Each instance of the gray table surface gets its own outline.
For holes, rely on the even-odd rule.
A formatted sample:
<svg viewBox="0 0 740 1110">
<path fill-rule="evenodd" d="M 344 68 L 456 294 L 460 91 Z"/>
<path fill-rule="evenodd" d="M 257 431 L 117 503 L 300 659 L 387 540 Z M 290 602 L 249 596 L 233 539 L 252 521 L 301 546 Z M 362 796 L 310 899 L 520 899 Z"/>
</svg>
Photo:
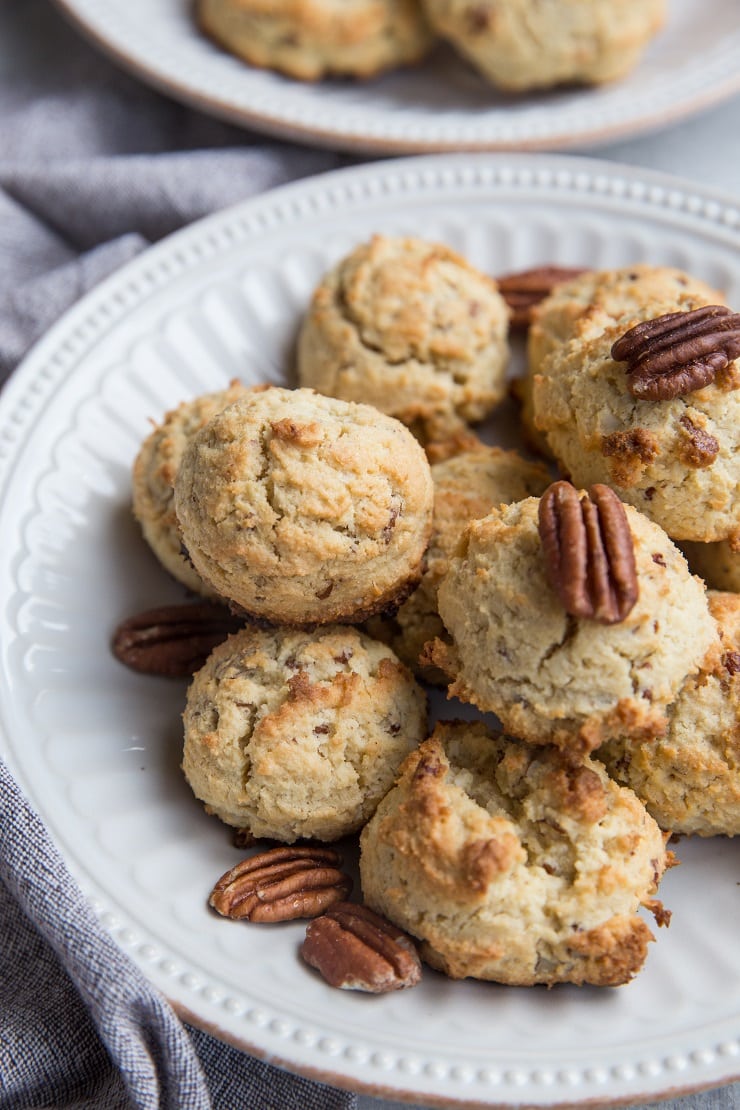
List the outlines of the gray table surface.
<svg viewBox="0 0 740 1110">
<path fill-rule="evenodd" d="M 670 173 L 717 188 L 740 198 L 740 96 L 663 131 L 609 145 L 583 148 L 583 154 Z M 39 18 L 36 4 L 31 18 L 31 5 L 24 9 L 24 5 L 0 0 L 0 74 L 29 76 L 45 65 L 50 51 L 54 49 L 55 16 Z M 692 1095 L 659 1104 L 666 1110 L 738 1110 L 740 1106 L 740 1084 L 731 1087 Z M 409 1104 L 360 1096 L 360 1110 L 408 1110 Z M 0 158 L 2 153 L 0 120 Z"/>
</svg>

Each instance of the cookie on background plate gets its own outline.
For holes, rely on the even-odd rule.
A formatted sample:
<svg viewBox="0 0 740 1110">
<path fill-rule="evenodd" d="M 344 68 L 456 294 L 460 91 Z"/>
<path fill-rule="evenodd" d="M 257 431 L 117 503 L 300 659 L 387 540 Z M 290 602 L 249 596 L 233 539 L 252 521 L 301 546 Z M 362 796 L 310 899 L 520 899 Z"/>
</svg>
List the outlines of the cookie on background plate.
<svg viewBox="0 0 740 1110">
<path fill-rule="evenodd" d="M 598 757 L 617 781 L 632 788 L 642 800 L 661 828 L 683 834 L 705 836 L 740 835 L 740 593 L 709 593 L 710 609 L 718 624 L 720 638 L 710 649 L 698 672 L 687 680 L 668 712 L 668 728 L 664 735 L 646 743 L 620 738 L 609 741 L 599 750 Z"/>
<path fill-rule="evenodd" d="M 635 66 L 646 45 L 663 24 L 667 0 L 560 0 L 556 3 L 529 0 L 424 0 L 424 6 L 436 31 L 451 42 L 483 75 L 500 88 L 515 91 L 545 88 L 564 83 L 598 84 L 620 78 Z"/>
<path fill-rule="evenodd" d="M 328 75 L 368 78 L 388 69 L 419 61 L 431 47 L 434 37 L 418 0 L 195 0 L 195 15 L 200 28 L 220 45 L 252 65 L 274 69 L 297 79 L 316 80 Z"/>
</svg>

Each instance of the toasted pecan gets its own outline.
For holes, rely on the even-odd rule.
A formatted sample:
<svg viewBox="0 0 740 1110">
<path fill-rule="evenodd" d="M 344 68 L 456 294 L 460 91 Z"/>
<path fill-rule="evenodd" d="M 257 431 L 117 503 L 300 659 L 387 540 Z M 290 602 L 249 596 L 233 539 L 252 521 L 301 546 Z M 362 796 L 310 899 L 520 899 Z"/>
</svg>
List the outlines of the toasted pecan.
<svg viewBox="0 0 740 1110">
<path fill-rule="evenodd" d="M 570 482 L 560 481 L 552 484 L 541 497 L 539 509 L 539 531 L 548 579 L 569 614 L 607 624 L 617 623 L 625 619 L 637 602 L 638 588 L 633 538 L 624 508 L 616 494 L 608 487 L 596 484 L 582 498 Z"/>
<path fill-rule="evenodd" d="M 628 389 L 632 395 L 642 400 L 661 401 L 688 394 L 711 384 L 719 373 L 740 355 L 740 314 L 734 313 L 727 306 L 710 305 L 692 311 L 669 313 L 633 326 L 612 345 L 611 353 L 613 360 L 627 362 Z"/>
</svg>

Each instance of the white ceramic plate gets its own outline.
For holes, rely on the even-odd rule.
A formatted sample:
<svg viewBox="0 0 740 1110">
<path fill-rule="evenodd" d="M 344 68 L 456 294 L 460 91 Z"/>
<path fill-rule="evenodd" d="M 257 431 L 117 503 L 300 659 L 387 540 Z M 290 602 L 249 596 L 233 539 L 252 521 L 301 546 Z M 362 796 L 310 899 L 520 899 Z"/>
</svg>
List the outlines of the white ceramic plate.
<svg viewBox="0 0 740 1110">
<path fill-rule="evenodd" d="M 511 149 L 565 149 L 622 137 L 667 124 L 719 101 L 740 89 L 740 24 L 736 0 L 669 0 L 668 23 L 649 47 L 638 67 L 622 81 L 602 88 L 572 89 L 513 98 L 497 94 L 449 51 L 442 48 L 420 67 L 397 72 L 366 84 L 331 81 L 309 86 L 245 65 L 208 42 L 192 25 L 190 0 L 56 0 L 89 36 L 125 66 L 167 93 L 209 112 L 246 126 L 333 147 L 383 153 Z"/>
<path fill-rule="evenodd" d="M 179 773 L 184 684 L 136 676 L 118 664 L 107 650 L 111 630 L 123 616 L 182 596 L 146 550 L 129 512 L 130 466 L 151 418 L 193 394 L 222 386 L 230 378 L 283 381 L 298 320 L 315 283 L 331 262 L 375 231 L 417 234 L 446 241 L 494 274 L 547 261 L 600 267 L 639 260 L 680 265 L 740 300 L 740 210 L 721 198 L 664 177 L 569 157 L 480 155 L 414 159 L 349 170 L 290 186 L 199 223 L 150 250 L 87 296 L 39 344 L 0 396 L 0 578 L 2 649 L 0 672 L 0 749 L 42 815 L 105 926 L 185 1016 L 223 1037 L 298 1071 L 371 1092 L 479 1105 L 546 1105 L 629 1099 L 724 1082 L 740 1074 L 740 841 L 683 842 L 678 849 L 684 864 L 667 876 L 661 893 L 674 915 L 635 982 L 618 990 L 510 988 L 447 979 L 428 971 L 420 988 L 378 998 L 330 990 L 299 961 L 304 925 L 250 926 L 218 919 L 205 908 L 214 880 L 239 857 L 224 826 L 204 815 Z"/>
</svg>

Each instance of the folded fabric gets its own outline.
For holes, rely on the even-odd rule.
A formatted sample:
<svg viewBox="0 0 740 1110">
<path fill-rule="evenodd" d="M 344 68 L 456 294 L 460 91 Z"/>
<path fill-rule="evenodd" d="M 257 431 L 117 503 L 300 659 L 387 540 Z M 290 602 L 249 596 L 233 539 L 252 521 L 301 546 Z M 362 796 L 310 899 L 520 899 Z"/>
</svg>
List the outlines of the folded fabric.
<svg viewBox="0 0 740 1110">
<path fill-rule="evenodd" d="M 255 138 L 174 104 L 119 72 L 75 35 L 44 0 L 0 0 L 1 59 L 17 58 L 17 69 L 0 69 L 0 382 L 6 379 L 34 341 L 87 290 L 160 237 L 201 216 L 277 184 L 337 164 L 338 157 Z M 263 1110 L 352 1110 L 356 1097 L 285 1073 L 181 1023 L 165 1000 L 102 929 L 45 830 L 5 766 L 0 761 L 0 1108 L 198 1110 L 212 1107 Z"/>
<path fill-rule="evenodd" d="M 158 239 L 197 218 L 279 184 L 348 162 L 346 157 L 268 140 L 208 118 L 153 92 L 115 68 L 68 27 L 47 0 L 0 0 L 0 384 L 6 379 L 29 348 L 60 315 L 96 283 Z M 354 1110 L 357 1097 L 282 1072 L 182 1023 L 144 976 L 102 929 L 39 819 L 0 759 L 0 1110 L 170 1110 Z M 678 1109 L 727 1110 L 738 1106 L 737 1086 L 664 1105 Z"/>
<path fill-rule="evenodd" d="M 269 1107 L 314 1110 L 350 1110 L 354 1097 L 276 1070 L 196 1030 L 190 1035 L 166 1002 L 100 926 L 39 819 L 0 760 L 0 1107 L 88 1107 L 103 1110 L 183 1110 L 207 1110 L 212 1106 L 265 1110 Z"/>
</svg>

